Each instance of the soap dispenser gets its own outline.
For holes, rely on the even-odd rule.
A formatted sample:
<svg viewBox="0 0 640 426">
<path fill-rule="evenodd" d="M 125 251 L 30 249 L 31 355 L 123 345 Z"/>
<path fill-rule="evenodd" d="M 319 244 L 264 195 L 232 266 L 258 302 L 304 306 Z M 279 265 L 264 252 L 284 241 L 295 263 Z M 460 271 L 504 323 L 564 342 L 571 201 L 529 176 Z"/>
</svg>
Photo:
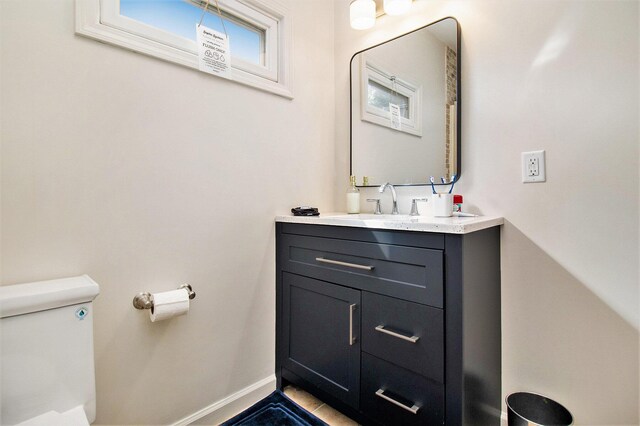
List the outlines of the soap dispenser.
<svg viewBox="0 0 640 426">
<path fill-rule="evenodd" d="M 350 185 L 347 191 L 347 213 L 352 214 L 356 214 L 360 212 L 360 194 L 358 189 L 356 186 L 356 178 L 353 174 L 350 177 Z"/>
</svg>

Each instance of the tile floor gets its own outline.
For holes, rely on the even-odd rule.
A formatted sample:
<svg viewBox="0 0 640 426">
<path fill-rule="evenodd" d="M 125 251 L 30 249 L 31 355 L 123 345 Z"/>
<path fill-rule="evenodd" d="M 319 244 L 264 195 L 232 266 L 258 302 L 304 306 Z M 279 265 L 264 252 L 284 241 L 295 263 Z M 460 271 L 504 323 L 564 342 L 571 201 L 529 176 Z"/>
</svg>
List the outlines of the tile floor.
<svg viewBox="0 0 640 426">
<path fill-rule="evenodd" d="M 349 418 L 302 389 L 289 385 L 284 389 L 284 393 L 292 400 L 303 408 L 322 420 L 332 426 L 358 426 L 358 423 Z"/>
</svg>

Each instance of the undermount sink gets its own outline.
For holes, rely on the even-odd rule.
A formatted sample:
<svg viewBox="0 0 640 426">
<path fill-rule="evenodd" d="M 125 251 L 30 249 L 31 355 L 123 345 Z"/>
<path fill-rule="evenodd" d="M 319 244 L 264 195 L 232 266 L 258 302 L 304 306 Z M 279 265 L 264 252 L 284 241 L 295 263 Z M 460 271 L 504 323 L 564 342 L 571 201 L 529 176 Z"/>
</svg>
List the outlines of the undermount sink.
<svg viewBox="0 0 640 426">
<path fill-rule="evenodd" d="M 400 214 L 396 215 L 388 214 L 348 214 L 346 215 L 342 214 L 340 215 L 330 215 L 324 217 L 335 219 L 350 220 L 373 221 L 386 221 L 403 222 L 418 221 L 420 218 L 420 216 L 413 216 Z"/>
</svg>

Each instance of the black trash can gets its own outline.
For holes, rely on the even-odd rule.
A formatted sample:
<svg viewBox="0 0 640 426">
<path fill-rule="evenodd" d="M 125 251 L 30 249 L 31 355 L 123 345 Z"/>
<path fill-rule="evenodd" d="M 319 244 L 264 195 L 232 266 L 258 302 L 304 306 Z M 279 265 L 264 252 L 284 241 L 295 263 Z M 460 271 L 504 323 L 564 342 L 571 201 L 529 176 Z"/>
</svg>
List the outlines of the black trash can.
<svg viewBox="0 0 640 426">
<path fill-rule="evenodd" d="M 508 426 L 526 426 L 530 425 L 557 426 L 572 425 L 573 418 L 570 412 L 562 405 L 544 396 L 532 393 L 524 392 L 517 392 L 509 395 L 506 399 L 506 403 L 508 412 Z"/>
</svg>

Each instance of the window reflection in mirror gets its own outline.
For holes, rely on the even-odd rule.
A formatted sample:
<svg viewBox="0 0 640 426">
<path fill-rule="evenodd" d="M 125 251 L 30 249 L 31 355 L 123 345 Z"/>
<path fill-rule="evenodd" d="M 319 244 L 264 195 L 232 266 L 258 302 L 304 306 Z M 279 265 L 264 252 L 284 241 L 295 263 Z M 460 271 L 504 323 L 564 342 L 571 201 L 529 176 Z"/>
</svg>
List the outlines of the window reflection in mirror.
<svg viewBox="0 0 640 426">
<path fill-rule="evenodd" d="M 399 93 L 394 88 L 379 83 L 371 79 L 369 79 L 367 83 L 368 87 L 367 100 L 369 106 L 388 112 L 390 111 L 389 104 L 391 103 L 399 105 L 402 118 L 409 118 L 409 98 Z"/>
</svg>

